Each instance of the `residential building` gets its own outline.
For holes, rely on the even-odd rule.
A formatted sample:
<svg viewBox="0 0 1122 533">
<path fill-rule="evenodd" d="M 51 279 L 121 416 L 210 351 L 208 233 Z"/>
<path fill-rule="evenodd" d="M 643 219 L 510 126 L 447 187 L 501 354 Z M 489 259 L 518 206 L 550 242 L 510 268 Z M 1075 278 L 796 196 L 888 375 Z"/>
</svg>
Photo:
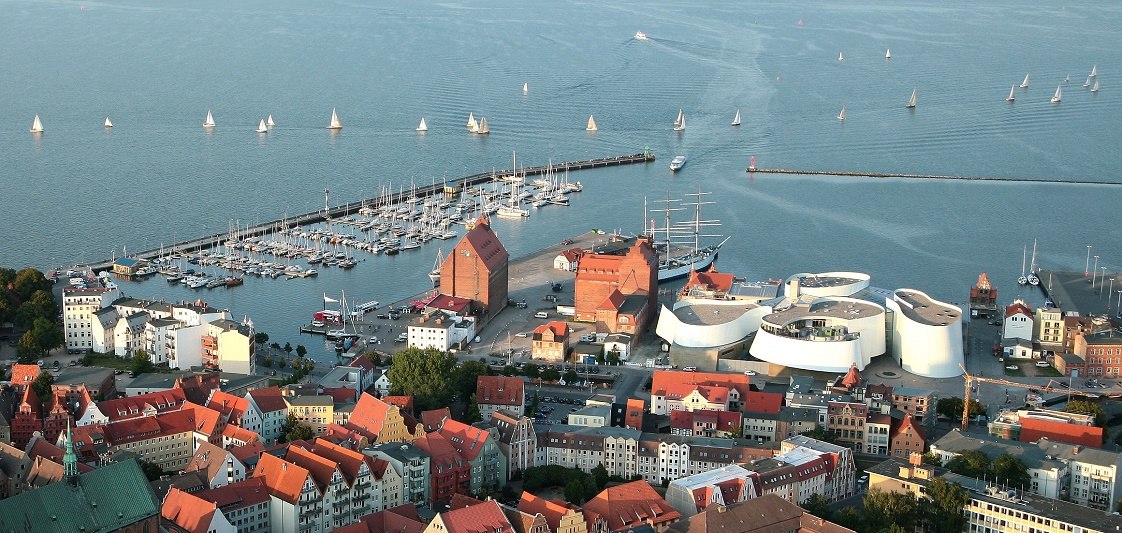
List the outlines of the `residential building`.
<svg viewBox="0 0 1122 533">
<path fill-rule="evenodd" d="M 1122 377 L 1122 335 L 1117 335 L 1112 329 L 1095 333 L 1076 333 L 1074 339 L 1074 353 L 1085 362 L 1085 377 L 1112 379 Z"/>
<path fill-rule="evenodd" d="M 645 330 L 657 312 L 657 279 L 658 261 L 657 254 L 646 237 L 638 237 L 623 255 L 596 253 L 583 255 L 578 266 L 574 283 L 575 320 L 595 323 L 596 331 L 603 333 L 627 333 L 636 337 Z"/>
<path fill-rule="evenodd" d="M 608 532 L 622 532 L 648 525 L 653 531 L 660 533 L 665 531 L 683 516 L 668 504 L 646 481 L 638 480 L 606 488 L 582 506 L 585 514 L 592 513 L 605 518 Z"/>
<path fill-rule="evenodd" d="M 910 387 L 894 387 L 891 392 L 892 408 L 911 415 L 915 422 L 923 426 L 933 426 L 938 416 L 933 412 L 938 399 L 934 391 Z"/>
<path fill-rule="evenodd" d="M 561 251 L 555 258 L 553 264 L 554 269 L 566 271 L 576 271 L 578 267 L 580 258 L 583 254 L 583 251 L 579 248 L 572 248 Z"/>
<path fill-rule="evenodd" d="M 476 401 L 482 420 L 490 420 L 491 416 L 495 411 L 504 410 L 511 412 L 518 416 L 525 414 L 525 383 L 524 378 L 517 376 L 490 376 L 482 375 L 477 378 Z"/>
<path fill-rule="evenodd" d="M 434 508 L 439 504 L 448 504 L 454 494 L 463 494 L 468 493 L 471 473 L 471 466 L 440 432 L 425 434 L 413 441 L 413 445 L 417 447 L 430 458 L 428 490 L 429 499 L 428 503 L 430 508 Z"/>
<path fill-rule="evenodd" d="M 312 396 L 303 395 L 291 397 L 285 397 L 289 412 L 302 424 L 311 428 L 315 436 L 321 436 L 334 421 L 334 403 L 332 397 L 326 395 Z"/>
<path fill-rule="evenodd" d="M 252 375 L 256 372 L 255 341 L 255 332 L 251 322 L 246 321 L 242 323 L 227 319 L 220 319 L 209 323 L 205 333 L 202 338 L 202 352 L 203 366 L 209 368 L 219 368 L 227 372 L 231 372 Z"/>
<path fill-rule="evenodd" d="M 852 530 L 810 514 L 801 508 L 774 495 L 764 495 L 757 498 L 730 505 L 714 505 L 695 515 L 685 518 L 670 527 L 669 531 L 676 533 L 725 533 L 734 531 L 740 533 L 765 533 L 780 532 L 803 533 L 857 533 Z"/>
<path fill-rule="evenodd" d="M 531 355 L 532 359 L 557 363 L 566 361 L 569 348 L 568 324 L 560 321 L 551 321 L 546 324 L 538 326 L 533 330 L 532 339 Z"/>
<path fill-rule="evenodd" d="M 269 530 L 275 532 L 284 532 L 319 533 L 324 531 L 321 520 L 322 495 L 318 486 L 307 469 L 270 454 L 262 454 L 252 477 L 261 479 L 270 497 L 268 514 L 270 522 Z"/>
<path fill-rule="evenodd" d="M 830 500 L 839 500 L 851 496 L 855 493 L 856 469 L 852 450 L 845 447 L 825 442 L 805 436 L 800 435 L 785 439 L 781 444 L 780 453 L 784 454 L 801 449 L 813 451 L 826 459 L 827 463 L 832 464 L 833 473 L 828 478 L 823 495 Z"/>
<path fill-rule="evenodd" d="M 245 396 L 250 405 L 252 410 L 259 413 L 261 418 L 261 426 L 258 432 L 261 438 L 267 443 L 276 443 L 282 434 L 282 427 L 288 416 L 288 405 L 277 386 L 249 391 Z"/>
<path fill-rule="evenodd" d="M 469 494 L 480 494 L 484 488 L 492 491 L 497 489 L 508 480 L 506 458 L 500 451 L 497 441 L 497 436 L 488 431 L 442 416 L 430 424 L 428 414 L 436 414 L 441 412 L 422 412 L 422 418 L 429 433 L 438 433 L 447 439 L 451 446 L 469 469 L 469 482 L 466 488 Z M 441 410 L 445 415 L 448 410 Z"/>
<path fill-rule="evenodd" d="M 490 226 L 489 218 L 479 217 L 472 229 L 467 232 L 440 266 L 440 294 L 472 300 L 471 315 L 480 317 L 480 327 L 487 324 L 495 315 L 507 305 L 508 293 L 508 263 L 509 255 Z"/>
<path fill-rule="evenodd" d="M 88 350 L 94 348 L 93 323 L 96 319 L 93 313 L 108 306 L 112 302 L 121 297 L 118 288 L 96 288 L 63 288 L 62 296 L 63 332 L 67 349 Z"/>
<path fill-rule="evenodd" d="M 515 533 L 512 525 L 503 512 L 498 503 L 493 500 L 488 501 L 453 509 L 436 515 L 422 533 Z"/>
<path fill-rule="evenodd" d="M 891 436 L 893 428 L 893 419 L 889 414 L 874 412 L 868 415 L 864 427 L 864 442 L 860 450 L 867 454 L 886 456 L 890 454 Z"/>
<path fill-rule="evenodd" d="M 1036 326 L 1035 337 L 1040 344 L 1042 350 L 1055 353 L 1063 350 L 1065 338 L 1064 312 L 1057 307 L 1038 307 L 1034 322 Z"/>
<path fill-rule="evenodd" d="M 868 418 L 868 407 L 865 403 L 850 401 L 828 401 L 828 419 L 825 429 L 834 433 L 838 442 L 859 450 L 864 448 L 865 440 L 865 425 Z"/>
<path fill-rule="evenodd" d="M 27 477 L 33 461 L 24 450 L 15 447 L 5 442 L 0 441 L 0 500 L 21 493 L 24 489 Z"/>
<path fill-rule="evenodd" d="M 910 457 L 912 453 L 923 454 L 926 450 L 926 444 L 927 438 L 923 429 L 910 414 L 905 414 L 903 419 L 893 425 L 890 441 L 891 456 L 902 458 Z"/>
<path fill-rule="evenodd" d="M 818 411 L 814 409 L 797 407 L 783 406 L 777 415 L 774 440 L 782 440 L 799 435 L 805 432 L 813 430 L 819 427 L 818 418 Z M 747 433 L 745 433 L 745 438 L 748 438 Z"/>
<path fill-rule="evenodd" d="M 187 472 L 198 471 L 206 478 L 209 488 L 216 488 L 243 480 L 246 476 L 246 468 L 235 456 L 232 452 L 208 442 L 202 442 L 183 470 Z"/>
<path fill-rule="evenodd" d="M 529 468 L 536 466 L 536 450 L 537 440 L 532 420 L 524 415 L 520 416 L 508 410 L 502 409 L 492 412 L 489 420 L 475 424 L 489 431 L 495 438 L 500 451 L 505 458 L 507 466 L 506 481 L 511 480 L 516 472 L 522 472 Z"/>
<path fill-rule="evenodd" d="M 577 506 L 560 501 L 550 501 L 535 495 L 527 491 L 523 491 L 517 506 L 518 510 L 524 513 L 543 516 L 551 533 L 586 533 L 606 530 L 606 521 L 601 517 L 586 516 L 584 512 Z"/>
<path fill-rule="evenodd" d="M 430 503 L 430 456 L 420 448 L 411 444 L 383 443 L 364 448 L 363 453 L 375 459 L 388 462 L 390 466 L 402 480 L 402 501 L 407 504 L 424 506 Z"/>
<path fill-rule="evenodd" d="M 269 507 L 271 498 L 263 478 L 249 478 L 219 487 L 194 493 L 198 498 L 216 504 L 218 508 L 239 533 L 270 533 L 270 522 Z"/>
<path fill-rule="evenodd" d="M 359 395 L 365 391 L 374 383 L 376 370 L 367 357 L 361 355 L 353 359 L 349 365 L 340 365 L 333 368 L 323 377 L 319 379 L 318 384 L 326 389 L 348 389 L 353 391 L 352 399 L 357 401 Z"/>
<path fill-rule="evenodd" d="M 448 314 L 442 311 L 435 310 L 426 313 L 410 321 L 407 331 L 409 347 L 423 349 L 433 348 L 443 351 L 465 348 L 476 335 L 476 326 L 474 318 Z"/>
<path fill-rule="evenodd" d="M 1032 343 L 1034 339 L 1034 314 L 1032 308 L 1021 299 L 1017 299 L 1005 308 L 1002 332 L 1002 344 L 1005 357 L 1024 359 L 1031 358 L 1033 354 Z"/>
<path fill-rule="evenodd" d="M 113 369 L 101 367 L 73 366 L 63 368 L 54 378 L 53 388 L 64 388 L 73 390 L 80 386 L 85 388 L 93 400 L 114 398 L 117 396 L 116 381 Z"/>
<path fill-rule="evenodd" d="M 232 525 L 223 512 L 215 503 L 207 501 L 189 493 L 172 487 L 164 498 L 161 510 L 162 526 L 173 532 L 192 533 L 238 533 L 238 529 Z"/>
<path fill-rule="evenodd" d="M 685 517 L 694 516 L 713 504 L 725 506 L 757 497 L 756 487 L 754 483 L 758 481 L 758 475 L 740 465 L 733 464 L 717 469 L 677 479 L 670 482 L 666 491 L 666 502 Z"/>
<path fill-rule="evenodd" d="M 427 526 L 418 514 L 416 506 L 411 503 L 399 506 L 360 517 L 358 522 L 335 530 L 331 533 L 422 533 Z"/>
<path fill-rule="evenodd" d="M 220 413 L 224 422 L 258 434 L 262 431 L 262 416 L 255 405 L 246 397 L 237 396 L 215 389 L 206 403 L 206 407 Z"/>
<path fill-rule="evenodd" d="M 693 411 L 683 410 L 671 410 L 670 415 L 671 435 L 716 437 L 721 438 L 729 438 L 737 436 L 743 431 L 741 420 L 741 413 L 726 411 L 701 409 Z"/>
<path fill-rule="evenodd" d="M 371 445 L 389 442 L 410 443 L 424 431 L 412 416 L 402 410 L 396 405 L 381 400 L 363 392 L 344 427 L 367 439 L 367 443 Z"/>
<path fill-rule="evenodd" d="M 761 393 L 753 399 L 754 406 L 750 408 L 745 404 L 751 390 L 748 376 L 741 373 L 694 372 L 654 370 L 652 381 L 650 413 L 655 414 L 667 414 L 672 410 L 690 408 L 685 410 L 706 409 L 741 411 L 750 410 L 777 411 L 782 398 L 768 393 Z M 754 402 L 763 402 L 757 406 Z"/>
</svg>

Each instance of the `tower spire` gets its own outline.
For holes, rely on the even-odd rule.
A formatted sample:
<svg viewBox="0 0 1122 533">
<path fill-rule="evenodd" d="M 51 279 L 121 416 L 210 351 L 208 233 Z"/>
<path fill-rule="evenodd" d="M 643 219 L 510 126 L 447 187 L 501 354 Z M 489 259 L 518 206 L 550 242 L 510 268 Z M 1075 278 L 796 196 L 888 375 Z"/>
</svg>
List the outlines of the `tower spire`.
<svg viewBox="0 0 1122 533">
<path fill-rule="evenodd" d="M 65 441 L 64 446 L 63 464 L 64 472 L 64 476 L 73 484 L 76 480 L 78 475 L 77 458 L 73 446 L 73 442 L 71 433 L 70 422 L 68 421 Z"/>
</svg>

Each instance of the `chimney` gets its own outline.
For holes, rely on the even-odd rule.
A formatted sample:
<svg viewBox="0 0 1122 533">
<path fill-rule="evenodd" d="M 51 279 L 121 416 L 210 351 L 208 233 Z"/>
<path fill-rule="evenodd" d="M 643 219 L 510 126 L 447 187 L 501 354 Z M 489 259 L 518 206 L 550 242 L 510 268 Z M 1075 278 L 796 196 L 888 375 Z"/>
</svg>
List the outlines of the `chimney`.
<svg viewBox="0 0 1122 533">
<path fill-rule="evenodd" d="M 922 466 L 922 454 L 916 452 L 912 452 L 909 456 L 909 464 L 913 466 Z"/>
</svg>

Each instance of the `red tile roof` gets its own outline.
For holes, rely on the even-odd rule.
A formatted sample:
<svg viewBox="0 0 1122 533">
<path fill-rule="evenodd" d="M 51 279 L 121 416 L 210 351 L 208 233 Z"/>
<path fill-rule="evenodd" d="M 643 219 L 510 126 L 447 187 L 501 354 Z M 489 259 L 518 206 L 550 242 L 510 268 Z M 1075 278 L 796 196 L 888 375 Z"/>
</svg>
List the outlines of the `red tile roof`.
<svg viewBox="0 0 1122 533">
<path fill-rule="evenodd" d="M 222 414 L 225 419 L 239 425 L 249 407 L 249 402 L 247 398 L 235 396 L 215 389 L 206 405 L 207 408 L 214 410 Z"/>
<path fill-rule="evenodd" d="M 439 294 L 427 303 L 426 307 L 452 312 L 462 316 L 467 314 L 472 300 L 443 294 Z"/>
<path fill-rule="evenodd" d="M 619 277 L 620 264 L 625 257 L 620 255 L 596 254 L 586 254 L 580 260 L 576 276 L 581 280 L 617 282 Z"/>
<path fill-rule="evenodd" d="M 524 400 L 524 382 L 522 377 L 492 376 L 486 376 L 482 375 L 477 378 L 476 402 L 480 404 L 515 406 L 522 405 Z"/>
<path fill-rule="evenodd" d="M 568 327 L 567 323 L 559 321 L 551 321 L 549 323 L 537 326 L 533 331 L 533 338 L 536 340 L 540 340 L 546 331 L 551 331 L 554 337 L 554 341 L 559 342 L 563 341 L 567 335 L 568 331 Z"/>
<path fill-rule="evenodd" d="M 248 394 L 253 398 L 254 402 L 264 413 L 287 410 L 287 404 L 284 399 L 278 386 L 252 390 Z"/>
<path fill-rule="evenodd" d="M 190 533 L 207 533 L 217 510 L 216 504 L 209 502 L 189 493 L 182 491 L 172 486 L 163 502 L 161 509 L 161 517 L 173 523 L 180 528 Z"/>
<path fill-rule="evenodd" d="M 25 386 L 31 383 L 44 370 L 36 364 L 13 364 L 12 369 L 11 384 L 19 386 Z"/>
<path fill-rule="evenodd" d="M 447 533 L 513 533 L 513 527 L 494 499 L 477 504 L 452 510 L 439 515 Z"/>
<path fill-rule="evenodd" d="M 1073 424 L 1028 417 L 1020 417 L 1021 428 L 1020 441 L 1025 442 L 1036 442 L 1042 437 L 1057 441 L 1097 448 L 1103 446 L 1103 428 Z"/>
<path fill-rule="evenodd" d="M 186 396 L 182 389 L 173 388 L 168 390 L 150 393 L 124 398 L 103 401 L 98 404 L 100 411 L 113 422 L 121 420 L 143 416 L 146 409 L 153 410 L 158 413 L 162 413 L 181 409 L 186 401 Z"/>
<path fill-rule="evenodd" d="M 323 394 L 326 395 L 331 396 L 335 403 L 344 403 L 357 401 L 358 392 L 355 388 L 343 387 L 323 387 Z"/>
<path fill-rule="evenodd" d="M 196 496 L 204 500 L 215 503 L 220 509 L 229 508 L 237 509 L 260 504 L 269 501 L 269 494 L 263 478 L 248 478 L 240 481 L 219 487 L 194 493 Z"/>
<path fill-rule="evenodd" d="M 572 248 L 561 251 L 559 255 L 563 256 L 565 260 L 571 263 L 577 262 L 581 257 L 583 253 L 582 249 L 578 248 Z"/>
<path fill-rule="evenodd" d="M 372 361 L 364 355 L 357 356 L 348 363 L 348 366 L 362 368 L 366 370 L 371 371 L 375 370 L 376 368 Z"/>
<path fill-rule="evenodd" d="M 444 422 L 451 419 L 450 408 L 442 408 L 426 411 L 422 411 L 421 416 L 421 421 L 426 432 L 434 432 L 440 429 Z"/>
<path fill-rule="evenodd" d="M 783 403 L 784 395 L 779 393 L 756 391 L 751 391 L 745 392 L 741 391 L 740 400 L 743 406 L 742 410 L 746 413 L 757 413 L 778 414 Z"/>
<path fill-rule="evenodd" d="M 447 438 L 452 445 L 466 461 L 473 461 L 483 449 L 490 434 L 485 430 L 451 419 L 445 420 L 438 433 Z"/>
<path fill-rule="evenodd" d="M 614 290 L 597 308 L 597 310 L 619 310 L 627 298 L 618 290 Z"/>
<path fill-rule="evenodd" d="M 298 502 L 303 487 L 310 474 L 308 470 L 295 464 L 290 463 L 271 454 L 262 454 L 252 477 L 263 479 L 267 489 L 271 495 L 291 504 Z"/>
<path fill-rule="evenodd" d="M 711 266 L 708 270 L 702 271 L 691 271 L 687 281 L 681 290 L 682 294 L 687 292 L 693 288 L 701 288 L 710 291 L 727 292 L 731 289 L 735 276 L 730 273 L 721 273 L 716 270 L 715 266 Z"/>
<path fill-rule="evenodd" d="M 1007 318 L 1019 313 L 1023 314 L 1029 317 L 1033 317 L 1033 312 L 1029 306 L 1020 301 L 1015 301 L 1014 303 L 1006 307 L 1004 316 Z"/>
<path fill-rule="evenodd" d="M 331 482 L 333 476 L 338 468 L 338 464 L 329 459 L 322 457 L 299 445 L 292 443 L 288 448 L 284 458 L 287 461 L 307 469 L 322 492 Z"/>
<path fill-rule="evenodd" d="M 670 412 L 670 428 L 675 429 L 693 430 L 696 423 L 713 423 L 712 429 L 717 431 L 732 432 L 740 427 L 742 418 L 740 412 L 711 410 L 697 410 L 693 411 L 675 410 Z"/>
<path fill-rule="evenodd" d="M 389 395 L 381 398 L 383 402 L 393 405 L 406 412 L 412 412 L 414 407 L 414 401 L 412 396 L 408 395 Z"/>
<path fill-rule="evenodd" d="M 257 433 L 251 430 L 231 425 L 226 425 L 222 432 L 222 436 L 226 438 L 244 443 L 259 442 L 260 437 Z"/>
<path fill-rule="evenodd" d="M 204 473 L 208 482 L 214 479 L 218 474 L 226 469 L 227 450 L 208 442 L 201 442 L 187 465 L 183 470 L 187 472 L 196 471 L 200 471 Z"/>
<path fill-rule="evenodd" d="M 632 527 L 646 525 L 649 521 L 654 524 L 656 530 L 662 525 L 673 522 L 681 518 L 681 514 L 675 510 L 645 481 L 639 480 L 604 489 L 582 507 L 586 512 L 590 511 L 604 518 L 608 524 L 609 531 L 623 531 Z"/>
<path fill-rule="evenodd" d="M 193 420 L 193 428 L 196 432 L 211 437 L 219 435 L 225 424 L 220 413 L 214 410 L 186 401 L 183 405 L 183 411 L 191 413 Z"/>
<path fill-rule="evenodd" d="M 664 396 L 668 399 L 679 400 L 691 394 L 696 391 L 709 402 L 727 404 L 728 400 L 728 388 L 719 386 L 699 385 L 685 383 L 671 383 L 666 385 L 664 389 L 658 391 L 658 395 Z"/>
<path fill-rule="evenodd" d="M 363 516 L 358 523 L 333 530 L 332 533 L 422 533 L 428 524 L 421 521 L 414 504 L 407 504 Z"/>
<path fill-rule="evenodd" d="M 347 429 L 357 432 L 371 440 L 375 439 L 382 429 L 387 414 L 394 406 L 382 401 L 367 393 L 362 393 L 350 416 L 346 425 Z"/>
<path fill-rule="evenodd" d="M 64 450 L 54 444 L 48 442 L 43 438 L 37 438 L 32 441 L 29 448 L 26 452 L 29 459 L 43 458 L 57 463 L 61 465 L 63 458 Z M 79 472 L 86 472 L 91 471 L 95 469 L 82 462 L 77 463 Z"/>
<path fill-rule="evenodd" d="M 246 463 L 248 459 L 254 459 L 261 455 L 265 450 L 264 445 L 259 441 L 255 441 L 242 446 L 237 446 L 230 448 L 231 453 L 241 462 Z"/>
<path fill-rule="evenodd" d="M 467 232 L 455 248 L 459 249 L 466 247 L 472 249 L 478 257 L 482 260 L 489 271 L 494 272 L 502 265 L 507 262 L 509 255 L 489 225 L 489 220 L 485 217 L 479 217 L 473 229 Z"/>
<path fill-rule="evenodd" d="M 312 451 L 316 454 L 328 460 L 336 463 L 340 471 L 349 484 L 353 484 L 354 480 L 358 477 L 361 468 L 364 463 L 370 468 L 371 461 L 369 457 L 363 454 L 335 444 L 321 438 L 316 440 L 313 446 Z"/>
<path fill-rule="evenodd" d="M 539 514 L 543 515 L 552 531 L 556 531 L 559 527 L 561 518 L 573 510 L 562 503 L 550 501 L 535 495 L 527 491 L 523 491 L 521 498 L 517 505 L 517 509 L 528 514 Z"/>
<path fill-rule="evenodd" d="M 851 363 L 851 366 L 846 374 L 843 378 L 841 384 L 847 388 L 852 388 L 860 383 L 862 379 L 855 363 Z"/>
</svg>

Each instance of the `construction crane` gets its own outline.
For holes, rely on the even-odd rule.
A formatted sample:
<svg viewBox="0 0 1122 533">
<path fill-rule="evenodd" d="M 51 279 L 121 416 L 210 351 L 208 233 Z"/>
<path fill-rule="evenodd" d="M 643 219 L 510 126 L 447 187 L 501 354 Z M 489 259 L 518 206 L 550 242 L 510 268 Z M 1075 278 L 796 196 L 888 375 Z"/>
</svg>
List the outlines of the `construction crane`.
<svg viewBox="0 0 1122 533">
<path fill-rule="evenodd" d="M 1083 396 L 1089 398 L 1099 398 L 1101 393 L 1061 386 L 1054 386 L 1050 383 L 1043 386 L 1023 383 L 996 378 L 986 378 L 969 374 L 963 366 L 959 365 L 962 370 L 965 382 L 964 403 L 962 418 L 962 430 L 967 429 L 969 420 L 969 409 L 973 388 L 976 383 L 988 383 L 1011 387 L 1029 389 L 1042 392 L 1048 392 Z"/>
</svg>

